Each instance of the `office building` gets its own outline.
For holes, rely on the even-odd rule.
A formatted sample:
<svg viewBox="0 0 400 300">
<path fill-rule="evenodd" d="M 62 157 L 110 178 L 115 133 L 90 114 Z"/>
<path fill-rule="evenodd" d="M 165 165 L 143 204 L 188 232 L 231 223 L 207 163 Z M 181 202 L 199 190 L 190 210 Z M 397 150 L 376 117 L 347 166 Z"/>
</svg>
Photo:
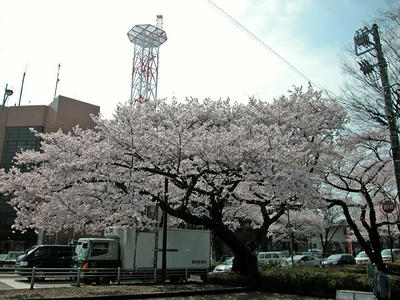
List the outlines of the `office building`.
<svg viewBox="0 0 400 300">
<path fill-rule="evenodd" d="M 32 149 L 39 150 L 40 144 L 40 139 L 33 134 L 29 129 L 32 128 L 39 132 L 54 132 L 60 129 L 65 133 L 69 132 L 72 128 L 78 124 L 82 129 L 94 128 L 94 123 L 90 116 L 91 114 L 98 115 L 101 107 L 66 97 L 59 95 L 49 106 L 43 105 L 11 106 L 10 107 L 0 106 L 0 168 L 7 170 L 12 166 L 14 155 L 22 150 Z M 37 237 L 33 230 L 23 234 L 11 228 L 15 218 L 15 211 L 7 202 L 10 196 L 0 195 L 0 253 L 4 253 L 11 250 L 22 250 L 36 243 Z"/>
</svg>

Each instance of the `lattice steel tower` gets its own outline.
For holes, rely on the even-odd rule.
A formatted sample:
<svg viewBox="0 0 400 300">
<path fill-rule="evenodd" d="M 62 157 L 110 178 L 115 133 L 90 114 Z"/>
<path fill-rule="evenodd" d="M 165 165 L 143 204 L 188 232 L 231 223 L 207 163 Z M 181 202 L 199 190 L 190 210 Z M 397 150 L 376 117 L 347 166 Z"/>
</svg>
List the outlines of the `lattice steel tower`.
<svg viewBox="0 0 400 300">
<path fill-rule="evenodd" d="M 161 15 L 157 15 L 157 27 L 149 24 L 135 26 L 127 33 L 130 40 L 134 45 L 133 68 L 132 73 L 131 90 L 130 103 L 132 104 L 136 102 L 142 103 L 151 99 L 156 99 L 157 97 L 158 74 L 159 54 L 159 46 L 163 44 L 167 39 L 166 32 L 162 29 L 163 19 Z"/>
</svg>

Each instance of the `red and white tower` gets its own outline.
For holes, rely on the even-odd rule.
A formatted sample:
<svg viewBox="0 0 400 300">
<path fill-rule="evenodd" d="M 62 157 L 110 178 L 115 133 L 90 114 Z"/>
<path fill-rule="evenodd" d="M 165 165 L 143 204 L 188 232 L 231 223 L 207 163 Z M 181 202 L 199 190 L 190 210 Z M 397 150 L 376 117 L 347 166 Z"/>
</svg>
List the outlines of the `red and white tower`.
<svg viewBox="0 0 400 300">
<path fill-rule="evenodd" d="M 163 44 L 167 39 L 166 33 L 162 28 L 163 20 L 162 15 L 157 15 L 157 27 L 149 24 L 135 26 L 127 33 L 130 40 L 134 45 L 133 68 L 132 73 L 131 90 L 130 103 L 133 104 L 136 102 L 142 103 L 151 99 L 156 99 L 157 97 L 158 74 L 159 56 L 159 46 Z"/>
</svg>

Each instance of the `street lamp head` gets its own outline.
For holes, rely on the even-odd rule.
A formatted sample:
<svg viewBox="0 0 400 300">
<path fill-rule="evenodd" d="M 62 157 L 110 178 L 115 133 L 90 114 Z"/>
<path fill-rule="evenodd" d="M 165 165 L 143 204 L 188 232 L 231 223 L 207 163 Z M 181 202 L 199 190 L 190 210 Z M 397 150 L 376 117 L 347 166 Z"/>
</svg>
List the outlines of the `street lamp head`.
<svg viewBox="0 0 400 300">
<path fill-rule="evenodd" d="M 7 89 L 6 90 L 6 94 L 7 96 L 11 96 L 13 94 L 13 90 Z"/>
</svg>

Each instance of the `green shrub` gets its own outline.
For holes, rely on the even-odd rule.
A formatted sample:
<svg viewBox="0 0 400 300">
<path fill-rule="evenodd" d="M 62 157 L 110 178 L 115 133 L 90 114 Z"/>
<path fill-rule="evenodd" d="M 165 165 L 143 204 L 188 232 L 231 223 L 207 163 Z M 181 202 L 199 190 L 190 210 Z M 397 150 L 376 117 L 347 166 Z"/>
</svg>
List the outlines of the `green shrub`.
<svg viewBox="0 0 400 300">
<path fill-rule="evenodd" d="M 266 269 L 281 267 L 283 263 L 284 262 L 282 262 L 278 260 L 269 260 L 271 261 L 259 262 L 258 263 L 258 267 L 259 271 L 268 270 Z"/>
<path fill-rule="evenodd" d="M 354 266 L 344 267 L 339 267 L 315 268 L 312 267 L 290 268 L 281 268 L 277 267 L 273 268 L 260 267 L 261 282 L 258 287 L 267 292 L 302 295 L 311 295 L 331 298 L 335 298 L 336 290 L 343 290 L 372 291 L 372 279 L 367 276 L 366 266 Z M 231 272 L 227 273 L 213 274 L 208 278 L 210 282 L 215 283 L 239 286 L 249 286 L 248 279 Z M 389 275 L 392 287 L 392 299 L 400 299 L 393 296 L 400 295 L 400 276 Z"/>
</svg>

